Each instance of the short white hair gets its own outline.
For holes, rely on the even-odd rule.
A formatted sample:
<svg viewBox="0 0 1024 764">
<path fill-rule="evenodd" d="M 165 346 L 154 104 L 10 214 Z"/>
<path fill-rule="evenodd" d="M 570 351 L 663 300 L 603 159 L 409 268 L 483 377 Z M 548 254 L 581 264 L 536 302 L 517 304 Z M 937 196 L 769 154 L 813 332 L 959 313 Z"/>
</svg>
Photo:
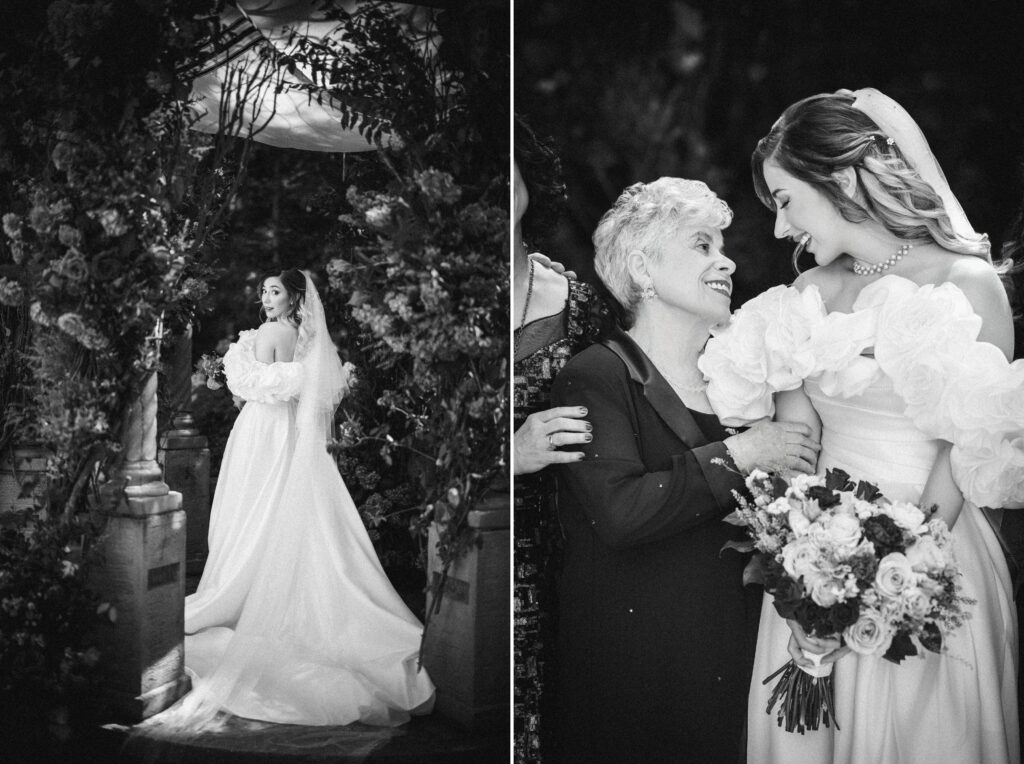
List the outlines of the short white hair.
<svg viewBox="0 0 1024 764">
<path fill-rule="evenodd" d="M 669 177 L 663 177 L 650 183 L 635 183 L 624 190 L 611 208 L 602 216 L 592 237 L 595 250 L 595 269 L 600 279 L 625 310 L 631 323 L 635 307 L 641 299 L 642 288 L 629 274 L 627 263 L 629 253 L 640 250 L 655 262 L 661 258 L 663 245 L 682 228 L 705 227 L 722 230 L 731 223 L 733 214 L 729 206 L 701 181 Z"/>
</svg>

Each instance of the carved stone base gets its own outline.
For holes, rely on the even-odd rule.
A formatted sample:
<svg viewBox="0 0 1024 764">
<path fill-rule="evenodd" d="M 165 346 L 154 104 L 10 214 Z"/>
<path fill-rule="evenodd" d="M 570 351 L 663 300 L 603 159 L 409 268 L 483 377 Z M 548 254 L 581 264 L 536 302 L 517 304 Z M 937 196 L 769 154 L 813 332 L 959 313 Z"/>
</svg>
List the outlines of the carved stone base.
<svg viewBox="0 0 1024 764">
<path fill-rule="evenodd" d="M 171 487 L 182 495 L 182 506 L 187 516 L 186 563 L 186 576 L 197 577 L 201 575 L 208 553 L 208 539 L 211 503 L 210 490 L 210 454 L 205 437 L 181 435 L 176 431 L 170 431 L 162 440 L 158 458 L 163 467 L 164 479 Z"/>
<path fill-rule="evenodd" d="M 140 498 L 120 498 L 111 508 L 92 580 L 93 586 L 116 611 L 116 621 L 99 629 L 99 646 L 106 670 L 105 694 L 118 721 L 135 723 L 168 707 L 190 688 L 184 669 L 184 661 L 185 513 L 181 509 L 181 493 L 171 492 L 166 495 Z"/>
<path fill-rule="evenodd" d="M 435 712 L 474 730 L 507 730 L 509 711 L 510 634 L 509 630 L 510 550 L 510 500 L 507 494 L 481 503 L 468 517 L 469 525 L 477 529 L 482 538 L 482 546 L 473 548 L 451 567 L 440 611 L 431 617 L 424 647 L 423 662 L 437 688 Z M 435 552 L 438 537 L 436 526 L 430 529 L 428 571 L 431 581 L 441 574 L 442 566 Z"/>
</svg>

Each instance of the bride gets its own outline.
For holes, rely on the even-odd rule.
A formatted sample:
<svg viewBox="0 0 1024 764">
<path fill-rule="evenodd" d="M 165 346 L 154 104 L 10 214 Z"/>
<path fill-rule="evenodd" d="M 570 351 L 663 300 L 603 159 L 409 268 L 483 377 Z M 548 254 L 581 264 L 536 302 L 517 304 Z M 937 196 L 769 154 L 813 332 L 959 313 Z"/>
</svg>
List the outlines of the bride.
<svg viewBox="0 0 1024 764">
<path fill-rule="evenodd" d="M 434 686 L 416 664 L 422 626 L 389 584 L 338 470 L 325 448 L 336 407 L 348 388 L 349 370 L 342 365 L 327 330 L 323 307 L 309 273 L 291 269 L 261 281 L 259 292 L 267 319 L 258 330 L 243 331 L 223 359 L 229 389 L 246 401 L 228 439 L 213 502 L 209 538 L 210 552 L 199 587 L 185 602 L 186 662 L 195 689 L 167 714 L 167 722 L 200 728 L 220 711 L 269 722 L 314 725 L 342 725 L 358 721 L 381 726 L 406 722 L 410 712 L 429 712 Z"/>
<path fill-rule="evenodd" d="M 1024 363 L 1008 364 L 1013 338 L 1008 300 L 991 260 L 987 238 L 972 230 L 916 124 L 899 105 L 874 89 L 813 96 L 790 106 L 758 145 L 752 159 L 757 195 L 776 215 L 775 236 L 795 240 L 813 254 L 818 266 L 800 275 L 793 288 L 776 287 L 741 307 L 731 327 L 710 341 L 700 367 L 710 380 L 709 399 L 725 423 L 737 424 L 771 414 L 774 391 L 777 419 L 803 421 L 822 433 L 818 472 L 838 466 L 854 477 L 877 483 L 887 497 L 938 507 L 938 515 L 950 524 L 965 595 L 976 600 L 971 620 L 945 639 L 945 652 L 909 658 L 899 665 L 850 652 L 836 641 L 811 638 L 776 615 L 769 595 L 763 603 L 748 711 L 748 761 L 805 764 L 825 762 L 1018 762 L 1019 754 L 1016 679 L 1017 633 L 1010 580 L 997 534 L 982 507 L 1023 506 Z M 834 665 L 837 728 L 823 728 L 803 735 L 785 732 L 767 712 L 769 688 L 761 682 L 791 657 L 807 666 L 806 652 L 824 654 Z M 759 327 L 755 337 L 744 336 L 743 325 Z"/>
</svg>

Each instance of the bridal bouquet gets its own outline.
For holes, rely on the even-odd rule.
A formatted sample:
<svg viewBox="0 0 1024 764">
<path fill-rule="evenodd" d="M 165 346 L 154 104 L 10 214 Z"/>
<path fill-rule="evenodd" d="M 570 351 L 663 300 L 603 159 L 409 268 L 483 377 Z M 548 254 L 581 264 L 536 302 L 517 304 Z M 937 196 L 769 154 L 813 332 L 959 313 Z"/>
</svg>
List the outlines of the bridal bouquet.
<svg viewBox="0 0 1024 764">
<path fill-rule="evenodd" d="M 197 362 L 195 366 L 195 371 L 199 384 L 205 383 L 208 388 L 214 390 L 221 389 L 226 383 L 226 377 L 224 369 L 223 357 L 218 355 L 208 354 L 204 354 Z"/>
<path fill-rule="evenodd" d="M 795 620 L 809 634 L 818 638 L 837 637 L 850 649 L 864 655 L 878 655 L 897 664 L 922 649 L 941 653 L 944 635 L 956 630 L 968 616 L 964 607 L 972 602 L 960 594 L 959 572 L 954 559 L 948 525 L 912 503 L 887 500 L 873 484 L 862 481 L 854 484 L 846 473 L 835 468 L 824 475 L 798 475 L 789 480 L 755 469 L 745 481 L 753 500 L 736 493 L 739 506 L 725 521 L 746 528 L 751 541 L 729 544 L 733 548 L 763 552 L 765 590 L 774 596 L 774 607 L 783 618 Z M 791 660 L 763 682 L 780 677 L 769 698 L 768 713 L 779 703 L 778 721 L 788 732 L 818 729 L 820 723 L 837 725 L 830 664 L 802 668 Z"/>
</svg>

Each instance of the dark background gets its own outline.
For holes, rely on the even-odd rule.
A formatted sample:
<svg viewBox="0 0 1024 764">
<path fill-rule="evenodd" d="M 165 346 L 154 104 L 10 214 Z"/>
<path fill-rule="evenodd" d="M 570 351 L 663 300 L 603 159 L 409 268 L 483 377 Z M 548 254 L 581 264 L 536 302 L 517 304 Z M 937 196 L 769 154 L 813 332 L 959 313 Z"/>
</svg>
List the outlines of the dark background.
<svg viewBox="0 0 1024 764">
<path fill-rule="evenodd" d="M 916 0 L 897 2 L 856 2 L 852 0 L 742 0 L 674 2 L 567 2 L 563 0 L 515 0 L 514 38 L 515 108 L 535 130 L 551 139 L 562 157 L 569 201 L 550 240 L 527 243 L 576 269 L 584 280 L 594 281 L 590 235 L 598 219 L 626 185 L 667 175 L 703 179 L 734 208 L 735 219 L 726 233 L 726 251 L 737 263 L 735 306 L 772 285 L 792 281 L 791 245 L 772 238 L 773 216 L 754 196 L 749 167 L 751 149 L 788 105 L 812 93 L 873 86 L 900 102 L 920 124 L 975 229 L 989 233 L 997 258 L 1008 240 L 1020 238 L 1014 224 L 1021 206 L 1024 151 L 1024 27 L 1019 2 Z M 814 263 L 805 255 L 803 269 Z"/>
</svg>

